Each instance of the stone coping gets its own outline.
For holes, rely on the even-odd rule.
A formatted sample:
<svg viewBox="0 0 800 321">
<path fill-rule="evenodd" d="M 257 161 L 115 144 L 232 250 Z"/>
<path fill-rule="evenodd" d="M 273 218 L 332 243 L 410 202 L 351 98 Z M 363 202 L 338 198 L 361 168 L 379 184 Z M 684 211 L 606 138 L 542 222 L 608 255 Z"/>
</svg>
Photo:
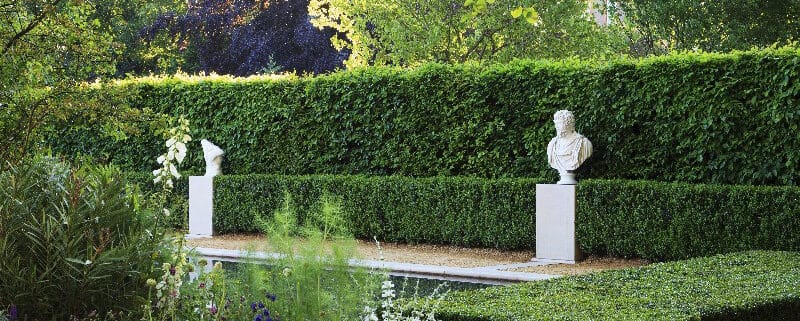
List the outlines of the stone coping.
<svg viewBox="0 0 800 321">
<path fill-rule="evenodd" d="M 559 275 L 555 275 L 521 272 L 505 271 L 507 270 L 548 264 L 543 262 L 533 262 L 471 268 L 430 265 L 409 263 L 369 260 L 363 260 L 351 259 L 349 265 L 373 269 L 386 270 L 392 275 L 429 278 L 455 281 L 494 284 L 504 284 L 544 280 L 559 277 Z M 212 260 L 241 262 L 247 259 L 262 260 L 280 258 L 280 254 L 275 253 L 255 252 L 197 247 L 192 249 L 197 255 Z"/>
</svg>

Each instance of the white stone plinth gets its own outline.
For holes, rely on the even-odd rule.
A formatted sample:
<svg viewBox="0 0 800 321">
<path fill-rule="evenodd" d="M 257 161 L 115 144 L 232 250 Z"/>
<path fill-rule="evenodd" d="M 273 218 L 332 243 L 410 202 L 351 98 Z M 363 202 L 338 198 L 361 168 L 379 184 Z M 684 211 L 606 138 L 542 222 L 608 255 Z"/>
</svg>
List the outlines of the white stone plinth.
<svg viewBox="0 0 800 321">
<path fill-rule="evenodd" d="M 536 189 L 536 256 L 534 260 L 540 262 L 573 264 L 580 258 L 575 236 L 576 192 L 576 185 L 537 184 Z"/>
<path fill-rule="evenodd" d="M 189 235 L 186 237 L 211 237 L 213 234 L 212 220 L 213 214 L 213 177 L 201 176 L 191 176 L 189 179 Z"/>
</svg>

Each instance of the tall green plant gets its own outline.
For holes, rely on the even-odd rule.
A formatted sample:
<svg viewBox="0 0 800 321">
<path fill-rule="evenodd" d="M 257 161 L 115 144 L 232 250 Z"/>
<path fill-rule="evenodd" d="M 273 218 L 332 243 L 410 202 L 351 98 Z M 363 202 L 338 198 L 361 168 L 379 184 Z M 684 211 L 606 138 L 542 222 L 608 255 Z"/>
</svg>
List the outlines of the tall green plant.
<svg viewBox="0 0 800 321">
<path fill-rule="evenodd" d="M 68 320 L 70 316 L 85 317 L 92 312 L 125 311 L 136 307 L 143 301 L 144 281 L 142 271 L 149 271 L 159 241 L 148 237 L 149 217 L 141 206 L 139 197 L 125 182 L 120 172 L 112 167 L 85 166 L 73 168 L 50 157 L 38 157 L 0 174 L 0 251 L 3 255 L 0 264 L 0 307 L 15 306 L 21 319 L 38 320 Z"/>
<path fill-rule="evenodd" d="M 353 269 L 349 267 L 349 260 L 355 256 L 355 240 L 343 225 L 341 202 L 330 196 L 323 196 L 319 202 L 319 210 L 308 214 L 305 226 L 299 228 L 296 223 L 294 205 L 288 196 L 281 208 L 276 211 L 273 220 L 267 224 L 265 231 L 270 242 L 282 256 L 272 262 L 272 272 L 268 281 L 269 287 L 281 300 L 275 301 L 275 310 L 279 311 L 281 320 L 357 320 L 363 309 L 365 297 L 371 298 L 371 294 L 377 287 L 378 276 L 370 276 L 365 269 Z M 303 239 L 298 241 L 298 235 Z"/>
</svg>

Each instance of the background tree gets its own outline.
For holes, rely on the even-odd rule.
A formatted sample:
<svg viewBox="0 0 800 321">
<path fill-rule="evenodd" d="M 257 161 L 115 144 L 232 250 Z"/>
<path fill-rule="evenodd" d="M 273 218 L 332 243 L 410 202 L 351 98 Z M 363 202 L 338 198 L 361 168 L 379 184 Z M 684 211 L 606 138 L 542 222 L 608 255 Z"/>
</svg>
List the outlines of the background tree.
<svg viewBox="0 0 800 321">
<path fill-rule="evenodd" d="M 418 0 L 392 0 L 380 1 L 358 0 L 311 0 L 309 6 L 314 25 L 321 28 L 330 27 L 340 32 L 331 39 L 336 49 L 346 49 L 352 52 L 346 63 L 348 67 L 376 64 L 414 65 L 429 61 L 456 63 L 471 61 L 507 62 L 515 58 L 561 58 L 566 56 L 591 57 L 601 57 L 620 54 L 627 48 L 625 42 L 616 28 L 602 28 L 591 20 L 587 12 L 587 2 L 580 0 L 557 1 L 511 0 L 480 1 L 444 0 L 440 1 Z M 519 9 L 535 8 L 538 17 L 531 16 Z M 515 16 L 524 14 L 529 20 L 536 21 L 535 26 Z"/>
<path fill-rule="evenodd" d="M 103 27 L 98 19 L 90 19 L 95 10 L 95 3 L 88 1 L 62 0 L 0 0 L 0 89 L 0 161 L 4 166 L 9 162 L 14 163 L 36 147 L 42 145 L 40 133 L 43 126 L 53 119 L 66 119 L 71 112 L 80 108 L 86 108 L 91 102 L 76 100 L 72 96 L 79 82 L 114 73 L 113 55 L 119 50 L 113 43 L 108 29 Z"/>
<path fill-rule="evenodd" d="M 144 30 L 143 34 L 148 40 L 167 35 L 179 43 L 182 50 L 186 50 L 185 57 L 187 64 L 197 67 L 184 71 L 195 72 L 212 72 L 242 76 L 279 70 L 318 73 L 322 73 L 340 68 L 346 54 L 333 49 L 328 39 L 333 35 L 334 30 L 318 30 L 312 26 L 307 12 L 308 0 L 275 0 L 269 1 L 247 0 L 201 0 L 191 2 L 184 14 L 177 15 L 169 14 L 159 16 L 154 23 Z"/>
<path fill-rule="evenodd" d="M 800 35 L 800 0 L 718 0 L 714 1 L 692 0 L 619 0 L 613 11 L 622 12 L 625 18 L 624 25 L 636 41 L 634 52 L 639 55 L 661 54 L 673 50 L 702 50 L 708 52 L 725 52 L 733 50 L 744 50 L 756 47 L 767 47 L 774 44 L 786 44 Z"/>
</svg>

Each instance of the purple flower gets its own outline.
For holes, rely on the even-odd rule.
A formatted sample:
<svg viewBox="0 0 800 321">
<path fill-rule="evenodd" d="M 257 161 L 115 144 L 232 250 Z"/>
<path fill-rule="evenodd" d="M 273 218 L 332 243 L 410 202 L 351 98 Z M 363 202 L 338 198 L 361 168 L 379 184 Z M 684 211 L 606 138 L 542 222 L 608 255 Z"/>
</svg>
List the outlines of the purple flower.
<svg viewBox="0 0 800 321">
<path fill-rule="evenodd" d="M 276 300 L 276 296 L 275 294 L 267 293 L 266 296 L 269 300 L 274 302 Z"/>
<path fill-rule="evenodd" d="M 212 305 L 209 310 L 209 311 L 212 315 L 216 314 L 218 310 L 217 311 L 217 307 Z"/>
<path fill-rule="evenodd" d="M 261 316 L 260 314 L 259 314 L 255 316 L 254 321 L 264 321 Z"/>
<path fill-rule="evenodd" d="M 258 304 L 258 308 L 263 309 L 265 307 L 264 303 L 259 301 Z"/>
<path fill-rule="evenodd" d="M 176 273 L 176 268 L 173 266 L 171 266 L 169 270 L 170 275 L 174 276 Z"/>
<path fill-rule="evenodd" d="M 204 289 L 206 286 L 207 285 L 203 282 L 202 281 L 199 285 L 199 288 Z"/>
<path fill-rule="evenodd" d="M 251 303 L 250 308 L 251 306 L 251 308 L 254 313 L 257 309 L 257 304 L 255 303 Z"/>
<path fill-rule="evenodd" d="M 268 309 L 264 309 L 263 311 L 263 315 L 266 317 L 269 317 L 270 315 L 270 313 Z"/>
<path fill-rule="evenodd" d="M 18 317 L 18 311 L 16 306 L 15 305 L 11 305 L 9 308 L 9 321 L 16 321 Z"/>
</svg>

